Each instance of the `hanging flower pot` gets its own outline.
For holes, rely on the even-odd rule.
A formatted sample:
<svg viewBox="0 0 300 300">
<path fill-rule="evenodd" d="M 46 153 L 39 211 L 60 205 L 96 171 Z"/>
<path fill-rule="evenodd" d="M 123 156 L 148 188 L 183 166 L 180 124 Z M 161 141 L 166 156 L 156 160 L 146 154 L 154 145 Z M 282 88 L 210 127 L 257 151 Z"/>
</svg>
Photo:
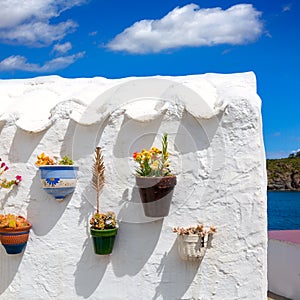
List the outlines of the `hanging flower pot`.
<svg viewBox="0 0 300 300">
<path fill-rule="evenodd" d="M 176 176 L 157 177 L 140 177 L 136 176 L 136 184 L 139 189 L 139 192 L 143 206 L 145 216 L 152 217 L 163 217 L 168 216 L 173 194 L 174 188 L 177 182 Z"/>
<path fill-rule="evenodd" d="M 168 163 L 169 154 L 167 150 L 168 146 L 168 135 L 165 133 L 162 138 L 162 150 L 155 147 L 153 147 L 149 150 L 144 149 L 140 152 L 135 152 L 133 155 L 134 160 L 140 165 L 136 170 L 136 184 L 139 189 L 139 192 L 143 206 L 144 214 L 148 217 L 164 217 L 168 215 L 175 185 L 177 184 L 176 176 L 171 174 L 169 167 L 169 161 Z"/>
<path fill-rule="evenodd" d="M 77 172 L 79 168 L 78 166 L 68 165 L 46 165 L 44 166 L 39 166 L 40 173 L 42 186 L 45 191 L 49 194 L 53 196 L 55 199 L 60 200 L 64 199 L 68 195 L 73 193 L 75 189 L 77 181 Z"/>
<path fill-rule="evenodd" d="M 206 252 L 207 246 L 208 235 L 203 236 L 199 236 L 196 234 L 192 234 L 194 235 L 180 235 L 177 237 L 178 243 L 178 251 L 179 255 L 183 260 L 192 261 L 202 260 Z"/>
<path fill-rule="evenodd" d="M 112 253 L 116 235 L 117 235 L 118 228 L 107 229 L 101 230 L 90 228 L 91 235 L 93 240 L 94 250 L 95 254 L 102 255 L 107 255 Z"/>
<path fill-rule="evenodd" d="M 24 217 L 12 215 L 0 215 L 0 238 L 1 242 L 5 249 L 8 254 L 17 254 L 22 253 L 27 243 L 30 229 L 32 226 Z"/>
<path fill-rule="evenodd" d="M 94 162 L 93 169 L 92 186 L 96 191 L 96 203 L 97 209 L 90 221 L 91 226 L 90 231 L 93 241 L 94 248 L 95 254 L 102 255 L 107 255 L 112 253 L 115 239 L 118 231 L 118 227 L 116 219 L 114 212 L 100 213 L 99 210 L 99 201 L 100 193 L 104 186 L 105 181 L 104 170 L 105 172 L 104 160 L 101 151 L 101 147 L 96 147 L 95 152 Z"/>
<path fill-rule="evenodd" d="M 72 194 L 75 189 L 77 181 L 77 174 L 79 167 L 73 165 L 73 161 L 67 156 L 64 156 L 60 161 L 55 161 L 55 159 L 48 156 L 43 153 L 37 156 L 37 160 L 35 163 L 39 168 L 40 172 L 42 187 L 46 192 L 54 197 L 58 200 L 62 200 L 68 195 Z"/>
<path fill-rule="evenodd" d="M 208 244 L 212 236 L 217 230 L 213 227 L 206 231 L 200 223 L 197 227 L 181 228 L 178 227 L 173 229 L 173 232 L 176 232 L 178 234 L 177 239 L 179 256 L 184 260 L 189 261 L 201 261 L 203 258 L 206 252 Z"/>
<path fill-rule="evenodd" d="M 115 238 L 117 234 L 118 228 L 114 212 L 100 213 L 96 212 L 90 220 L 91 227 L 90 230 L 91 235 L 92 235 L 95 254 L 104 255 L 111 254 L 113 249 Z"/>
</svg>

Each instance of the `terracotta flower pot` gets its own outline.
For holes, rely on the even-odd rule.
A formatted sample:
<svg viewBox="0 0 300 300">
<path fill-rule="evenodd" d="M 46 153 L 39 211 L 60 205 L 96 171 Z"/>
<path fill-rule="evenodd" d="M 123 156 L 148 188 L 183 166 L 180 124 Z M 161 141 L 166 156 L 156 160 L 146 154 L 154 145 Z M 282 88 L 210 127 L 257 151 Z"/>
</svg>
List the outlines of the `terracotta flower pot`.
<svg viewBox="0 0 300 300">
<path fill-rule="evenodd" d="M 29 223 L 28 222 L 28 226 L 24 227 L 12 228 L 0 228 L 0 238 L 1 242 L 5 249 L 8 254 L 17 254 L 21 253 L 24 249 L 27 243 L 30 229 L 33 226 Z"/>
<path fill-rule="evenodd" d="M 111 254 L 113 249 L 115 238 L 117 234 L 118 228 L 100 230 L 98 229 L 90 228 L 91 236 L 92 234 L 94 248 L 95 254 L 104 255 L 106 255 Z"/>
<path fill-rule="evenodd" d="M 142 177 L 136 176 L 136 184 L 139 189 L 139 192 L 143 206 L 145 216 L 152 217 L 163 217 L 168 216 L 171 202 L 175 185 L 177 182 L 175 174 L 174 176 L 156 177 Z"/>
</svg>

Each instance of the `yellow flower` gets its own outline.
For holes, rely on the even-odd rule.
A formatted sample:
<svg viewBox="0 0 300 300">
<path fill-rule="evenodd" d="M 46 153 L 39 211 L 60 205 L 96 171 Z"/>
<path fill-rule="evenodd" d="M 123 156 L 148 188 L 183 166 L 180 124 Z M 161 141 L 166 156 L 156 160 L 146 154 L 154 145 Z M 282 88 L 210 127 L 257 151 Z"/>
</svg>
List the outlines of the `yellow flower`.
<svg viewBox="0 0 300 300">
<path fill-rule="evenodd" d="M 151 166 L 151 167 L 153 170 L 157 170 L 159 165 L 159 162 L 158 161 L 154 161 Z"/>
<path fill-rule="evenodd" d="M 37 161 L 34 163 L 38 166 L 47 165 L 53 165 L 54 163 L 53 159 L 52 159 L 48 156 L 46 156 L 44 152 L 42 153 L 41 154 L 37 156 Z"/>
<path fill-rule="evenodd" d="M 145 159 L 149 160 L 151 157 L 150 151 L 149 153 L 147 150 L 144 154 Z"/>
</svg>

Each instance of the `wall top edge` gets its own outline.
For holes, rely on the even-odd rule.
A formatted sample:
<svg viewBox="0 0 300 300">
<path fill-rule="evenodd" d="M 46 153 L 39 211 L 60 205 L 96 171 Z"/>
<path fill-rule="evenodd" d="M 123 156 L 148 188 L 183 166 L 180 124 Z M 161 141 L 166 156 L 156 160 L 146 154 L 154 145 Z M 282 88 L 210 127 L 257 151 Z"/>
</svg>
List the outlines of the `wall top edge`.
<svg viewBox="0 0 300 300">
<path fill-rule="evenodd" d="M 255 105 L 260 105 L 260 100 L 256 93 L 256 78 L 253 72 L 222 74 L 212 73 L 181 76 L 167 76 L 131 77 L 116 79 L 109 79 L 101 77 L 87 78 L 65 78 L 54 75 L 24 79 L 10 79 L 0 80 L 0 96 L 1 100 L 0 115 L 0 126 L 14 124 L 23 130 L 31 132 L 40 132 L 47 129 L 59 118 L 70 118 L 80 124 L 87 125 L 101 122 L 117 109 L 124 106 L 124 112 L 131 118 L 141 122 L 152 120 L 165 113 L 168 109 L 168 104 L 182 104 L 186 110 L 196 118 L 209 119 L 219 114 L 231 102 L 246 98 Z M 145 112 L 137 108 L 137 101 L 141 104 Z"/>
</svg>

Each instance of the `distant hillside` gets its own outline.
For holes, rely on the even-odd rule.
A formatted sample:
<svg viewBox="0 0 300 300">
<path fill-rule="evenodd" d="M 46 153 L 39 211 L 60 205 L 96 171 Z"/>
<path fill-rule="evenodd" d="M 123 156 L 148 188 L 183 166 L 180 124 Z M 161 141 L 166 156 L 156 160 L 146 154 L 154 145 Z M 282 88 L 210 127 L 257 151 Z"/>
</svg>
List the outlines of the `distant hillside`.
<svg viewBox="0 0 300 300">
<path fill-rule="evenodd" d="M 267 163 L 268 185 L 268 190 L 300 190 L 300 157 L 288 157 L 290 158 L 274 159 L 267 159 Z"/>
</svg>

